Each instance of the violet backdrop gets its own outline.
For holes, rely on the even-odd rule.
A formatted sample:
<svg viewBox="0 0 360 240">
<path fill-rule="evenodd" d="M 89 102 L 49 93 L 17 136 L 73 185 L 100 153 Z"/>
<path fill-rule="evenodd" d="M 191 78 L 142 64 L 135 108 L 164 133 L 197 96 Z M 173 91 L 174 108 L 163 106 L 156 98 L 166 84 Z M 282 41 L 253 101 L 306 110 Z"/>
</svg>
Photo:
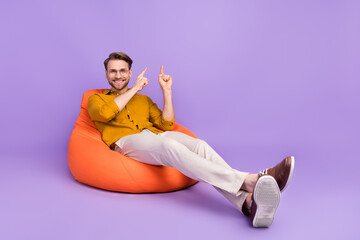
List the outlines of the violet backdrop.
<svg viewBox="0 0 360 240">
<path fill-rule="evenodd" d="M 142 239 L 182 239 L 186 238 L 233 239 L 240 237 L 279 239 L 347 238 L 359 239 L 355 215 L 359 215 L 357 178 L 359 141 L 360 103 L 360 2 L 327 0 L 282 1 L 76 1 L 13 1 L 0 3 L 0 70 L 2 95 L 0 174 L 1 199 L 0 204 L 0 239 L 7 239 Z M 294 155 L 297 161 L 293 180 L 283 197 L 274 224 L 268 229 L 253 229 L 248 222 L 208 185 L 201 183 L 182 191 L 166 194 L 135 195 L 102 191 L 85 186 L 73 180 L 67 165 L 67 144 L 76 119 L 79 113 L 82 94 L 89 89 L 108 88 L 104 73 L 103 60 L 113 51 L 124 51 L 134 60 L 132 76 L 137 76 L 144 67 L 148 67 L 147 76 L 151 83 L 140 93 L 147 94 L 162 108 L 162 94 L 157 82 L 160 65 L 164 64 L 165 73 L 172 75 L 176 122 L 188 128 L 211 145 L 234 167 L 240 170 L 254 172 L 273 165 L 288 155 Z"/>
</svg>

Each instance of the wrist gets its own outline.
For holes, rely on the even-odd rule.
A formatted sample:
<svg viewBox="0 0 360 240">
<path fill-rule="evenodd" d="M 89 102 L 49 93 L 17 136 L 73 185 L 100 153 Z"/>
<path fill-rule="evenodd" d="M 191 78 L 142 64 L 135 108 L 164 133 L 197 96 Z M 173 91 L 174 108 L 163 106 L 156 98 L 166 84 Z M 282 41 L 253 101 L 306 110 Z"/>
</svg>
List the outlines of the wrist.
<svg viewBox="0 0 360 240">
<path fill-rule="evenodd" d="M 162 88 L 163 93 L 165 94 L 165 93 L 169 94 L 170 93 L 171 94 L 172 93 L 172 89 L 171 88 L 169 89 Z"/>
<path fill-rule="evenodd" d="M 138 88 L 137 88 L 134 86 L 127 91 L 129 91 L 133 94 L 135 94 L 139 91 Z"/>
</svg>

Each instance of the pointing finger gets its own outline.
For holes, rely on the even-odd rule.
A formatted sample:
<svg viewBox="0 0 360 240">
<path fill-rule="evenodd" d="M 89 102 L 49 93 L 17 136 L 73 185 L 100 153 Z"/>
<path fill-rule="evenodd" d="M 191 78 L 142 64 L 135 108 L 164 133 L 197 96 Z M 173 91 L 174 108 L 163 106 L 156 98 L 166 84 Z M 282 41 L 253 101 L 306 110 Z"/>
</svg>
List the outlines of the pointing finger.
<svg viewBox="0 0 360 240">
<path fill-rule="evenodd" d="M 146 71 L 147 71 L 147 66 L 139 75 L 139 77 L 143 77 Z"/>
<path fill-rule="evenodd" d="M 160 74 L 163 74 L 163 65 L 161 65 L 160 72 Z"/>
</svg>

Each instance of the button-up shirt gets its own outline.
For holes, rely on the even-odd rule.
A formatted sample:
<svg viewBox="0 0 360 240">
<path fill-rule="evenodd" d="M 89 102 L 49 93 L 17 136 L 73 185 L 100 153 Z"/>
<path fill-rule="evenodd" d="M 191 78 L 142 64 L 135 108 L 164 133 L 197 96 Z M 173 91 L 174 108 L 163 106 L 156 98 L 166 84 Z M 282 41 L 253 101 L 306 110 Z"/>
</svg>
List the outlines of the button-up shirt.
<svg viewBox="0 0 360 240">
<path fill-rule="evenodd" d="M 135 94 L 121 111 L 113 99 L 120 95 L 119 94 L 106 89 L 103 94 L 94 94 L 89 97 L 88 102 L 88 111 L 92 121 L 94 122 L 98 130 L 101 132 L 103 141 L 110 147 L 112 148 L 114 143 L 121 138 L 128 135 L 139 133 L 146 128 L 156 134 L 173 129 L 175 118 L 169 121 L 164 119 L 162 115 L 162 112 L 158 107 L 148 96 L 140 94 Z"/>
</svg>

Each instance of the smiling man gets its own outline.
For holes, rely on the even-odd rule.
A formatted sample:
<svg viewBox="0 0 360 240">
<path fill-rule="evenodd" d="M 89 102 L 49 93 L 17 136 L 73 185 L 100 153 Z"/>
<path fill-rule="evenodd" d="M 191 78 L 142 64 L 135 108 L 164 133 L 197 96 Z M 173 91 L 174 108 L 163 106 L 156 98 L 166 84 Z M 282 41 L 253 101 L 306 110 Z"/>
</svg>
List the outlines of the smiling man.
<svg viewBox="0 0 360 240">
<path fill-rule="evenodd" d="M 149 97 L 138 93 L 150 82 L 145 76 L 147 67 L 137 76 L 132 88 L 127 87 L 132 76 L 132 59 L 123 52 L 113 52 L 104 62 L 105 74 L 111 88 L 106 90 L 101 94 L 95 94 L 89 97 L 88 106 L 89 113 L 97 128 L 101 132 L 103 141 L 112 149 L 119 152 L 128 157 L 147 164 L 168 166 L 176 168 L 185 175 L 193 179 L 209 183 L 233 204 L 235 208 L 242 212 L 245 216 L 250 216 L 254 227 L 267 227 L 272 224 L 280 199 L 280 192 L 286 188 L 291 178 L 294 168 L 294 157 L 287 157 L 274 167 L 264 170 L 257 174 L 239 171 L 230 167 L 205 141 L 193 138 L 180 132 L 172 131 L 175 119 L 172 97 L 172 76 L 164 74 L 163 66 L 161 66 L 158 78 L 164 97 L 164 106 L 162 112 L 158 107 Z"/>
</svg>

